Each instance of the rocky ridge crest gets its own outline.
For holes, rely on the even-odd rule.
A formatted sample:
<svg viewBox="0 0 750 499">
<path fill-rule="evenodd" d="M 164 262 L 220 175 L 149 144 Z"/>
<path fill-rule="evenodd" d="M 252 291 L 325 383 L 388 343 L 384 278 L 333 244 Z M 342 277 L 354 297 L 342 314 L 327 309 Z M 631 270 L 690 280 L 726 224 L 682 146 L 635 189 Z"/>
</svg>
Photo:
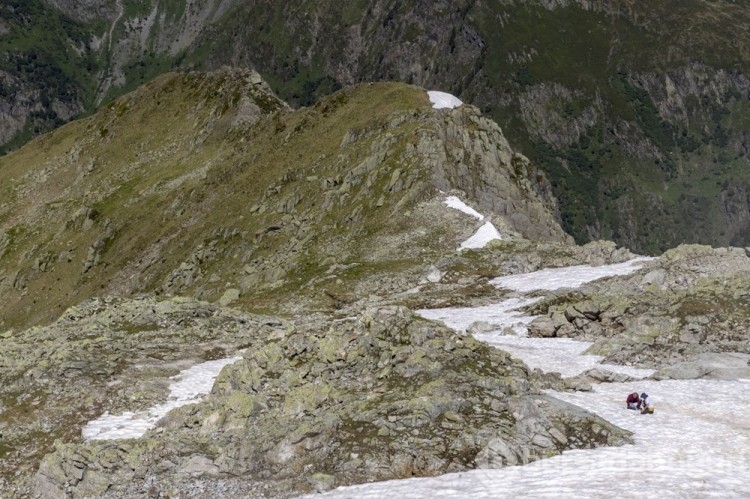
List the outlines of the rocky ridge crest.
<svg viewBox="0 0 750 499">
<path fill-rule="evenodd" d="M 46 322 L 77 302 L 104 293 L 121 297 L 146 292 L 187 295 L 212 302 L 225 296 L 225 303 L 248 304 L 276 289 L 277 297 L 302 290 L 300 300 L 315 299 L 322 306 L 330 306 L 328 295 L 337 295 L 348 286 L 330 280 L 327 271 L 344 266 L 385 277 L 405 261 L 423 265 L 428 252 L 451 252 L 480 226 L 442 203 L 451 188 L 475 199 L 476 206 L 490 217 L 502 232 L 551 241 L 568 241 L 555 218 L 556 205 L 545 176 L 510 148 L 499 127 L 470 105 L 447 111 L 432 110 L 423 89 L 399 84 L 362 85 L 346 89 L 309 108 L 293 110 L 273 95 L 257 73 L 227 69 L 213 73 L 169 74 L 120 99 L 92 117 L 69 125 L 0 160 L 2 183 L 0 293 L 5 302 L 0 324 L 9 327 Z"/>
</svg>

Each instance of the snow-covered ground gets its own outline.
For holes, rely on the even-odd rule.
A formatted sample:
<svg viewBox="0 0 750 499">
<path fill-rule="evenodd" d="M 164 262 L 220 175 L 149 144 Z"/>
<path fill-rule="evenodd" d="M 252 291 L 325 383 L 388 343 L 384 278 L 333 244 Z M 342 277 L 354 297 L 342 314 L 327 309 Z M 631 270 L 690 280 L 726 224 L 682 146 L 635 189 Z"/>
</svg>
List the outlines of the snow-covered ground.
<svg viewBox="0 0 750 499">
<path fill-rule="evenodd" d="M 466 204 L 457 197 L 455 196 L 448 196 L 444 201 L 447 206 L 451 207 L 476 218 L 479 220 L 483 220 L 485 217 L 481 214 Z"/>
<path fill-rule="evenodd" d="M 461 100 L 451 94 L 439 91 L 427 91 L 431 103 L 433 104 L 433 108 L 438 109 L 445 109 L 443 108 L 451 109 L 459 106 L 463 104 Z"/>
<path fill-rule="evenodd" d="M 728 381 L 663 381 L 641 380 L 630 383 L 596 385 L 592 392 L 552 393 L 557 397 L 585 408 L 634 433 L 636 444 L 590 450 L 568 451 L 559 456 L 525 465 L 491 470 L 476 470 L 430 478 L 388 481 L 341 488 L 323 495 L 335 498 L 424 498 L 451 497 L 578 498 L 641 497 L 648 496 L 690 498 L 716 497 L 729 498 L 750 497 L 750 380 Z M 594 366 L 640 377 L 646 377 L 651 371 L 600 365 L 600 357 L 582 354 L 589 344 L 568 339 L 538 339 L 526 337 L 526 326 L 533 318 L 518 310 L 537 299 L 516 296 L 498 304 L 472 308 L 452 308 L 418 311 L 424 317 L 445 322 L 451 328 L 465 332 L 473 322 L 486 322 L 492 326 L 476 334 L 477 338 L 509 351 L 530 366 L 573 376 Z M 87 425 L 83 432 L 86 439 L 138 438 L 171 409 L 197 400 L 209 391 L 221 368 L 240 357 L 202 363 L 181 373 L 171 386 L 172 394 L 167 402 L 142 414 L 105 415 Z M 578 266 L 499 278 L 492 281 L 496 286 L 524 293 L 537 289 L 553 289 L 578 286 L 594 279 L 633 272 L 647 260 L 640 258 L 621 264 L 597 267 Z M 656 412 L 651 416 L 624 409 L 626 395 L 633 391 L 649 393 L 655 402 Z M 457 199 L 445 203 L 481 220 L 481 215 Z"/>
<path fill-rule="evenodd" d="M 556 394 L 560 398 L 595 412 L 615 424 L 634 432 L 635 445 L 568 451 L 561 455 L 522 466 L 448 474 L 437 477 L 387 481 L 341 488 L 323 495 L 329 498 L 499 498 L 607 498 L 614 497 L 637 498 L 648 497 L 681 498 L 738 498 L 750 496 L 750 381 L 644 381 L 636 383 L 598 385 L 594 391 Z M 623 408 L 627 392 L 641 390 L 659 397 L 654 415 L 643 415 Z"/>
<path fill-rule="evenodd" d="M 496 239 L 502 239 L 501 235 L 494 225 L 488 221 L 477 230 L 470 238 L 466 240 L 459 246 L 458 250 L 469 249 L 481 249 L 489 242 Z M 444 202 L 448 206 L 483 221 L 486 217 L 467 205 L 456 196 L 448 196 Z"/>
<path fill-rule="evenodd" d="M 222 368 L 239 360 L 240 356 L 215 360 L 195 365 L 173 377 L 174 381 L 170 386 L 170 394 L 166 402 L 141 413 L 126 412 L 119 415 L 113 415 L 106 413 L 99 418 L 88 423 L 82 430 L 82 435 L 85 440 L 105 440 L 135 438 L 139 438 L 171 410 L 198 401 L 211 391 L 215 380 Z"/>
<path fill-rule="evenodd" d="M 550 393 L 562 399 L 585 408 L 634 433 L 635 444 L 591 450 L 574 450 L 526 465 L 449 474 L 437 477 L 387 481 L 340 488 L 322 495 L 329 498 L 498 498 L 560 498 L 658 497 L 693 498 L 714 497 L 729 498 L 750 497 L 750 380 L 728 381 L 655 381 L 642 379 L 631 383 L 598 384 L 592 392 Z M 509 351 L 531 366 L 572 376 L 593 367 L 626 373 L 638 377 L 648 376 L 652 371 L 601 365 L 599 356 L 581 355 L 589 344 L 568 339 L 536 339 L 525 336 L 525 326 L 532 319 L 517 310 L 534 299 L 513 298 L 496 305 L 463 309 L 420 310 L 420 315 L 445 322 L 451 328 L 464 332 L 473 322 L 482 321 L 495 325 L 492 331 L 475 335 L 479 339 Z M 577 266 L 497 279 L 495 285 L 521 292 L 577 286 L 597 278 L 634 272 L 646 259 L 637 259 L 623 264 L 598 267 Z M 656 411 L 652 416 L 625 409 L 625 397 L 633 391 L 646 392 L 654 399 Z"/>
<path fill-rule="evenodd" d="M 493 224 L 491 222 L 487 222 L 479 228 L 475 234 L 465 241 L 459 246 L 459 250 L 466 249 L 479 249 L 484 247 L 490 241 L 498 239 L 502 239 L 500 234 Z"/>
<path fill-rule="evenodd" d="M 536 290 L 552 290 L 564 288 L 576 288 L 587 282 L 605 277 L 628 274 L 638 269 L 645 263 L 653 259 L 646 257 L 639 257 L 622 263 L 602 266 L 581 265 L 562 268 L 554 268 L 544 269 L 534 272 L 523 274 L 504 276 L 492 280 L 491 284 L 499 287 L 511 289 L 520 292 L 528 292 Z"/>
<path fill-rule="evenodd" d="M 485 322 L 492 326 L 495 331 L 502 331 L 508 328 L 507 334 L 526 335 L 526 325 L 532 321 L 533 317 L 525 314 L 517 309 L 530 305 L 539 300 L 538 298 L 512 298 L 499 303 L 479 307 L 426 309 L 416 311 L 426 319 L 441 321 L 447 326 L 458 331 L 466 331 L 474 322 Z"/>
</svg>

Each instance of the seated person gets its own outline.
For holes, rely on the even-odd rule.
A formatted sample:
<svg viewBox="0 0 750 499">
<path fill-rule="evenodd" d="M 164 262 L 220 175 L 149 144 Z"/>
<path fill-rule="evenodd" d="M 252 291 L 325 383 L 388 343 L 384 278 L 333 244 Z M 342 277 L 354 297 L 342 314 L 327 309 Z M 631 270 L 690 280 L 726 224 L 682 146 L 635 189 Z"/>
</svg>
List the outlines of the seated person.
<svg viewBox="0 0 750 499">
<path fill-rule="evenodd" d="M 637 392 L 632 392 L 634 393 L 629 394 L 626 400 L 627 409 L 637 410 L 641 408 L 641 400 Z"/>
<path fill-rule="evenodd" d="M 644 392 L 640 396 L 640 402 L 639 406 L 641 410 L 641 414 L 650 414 L 654 412 L 653 403 L 652 399 Z"/>
</svg>

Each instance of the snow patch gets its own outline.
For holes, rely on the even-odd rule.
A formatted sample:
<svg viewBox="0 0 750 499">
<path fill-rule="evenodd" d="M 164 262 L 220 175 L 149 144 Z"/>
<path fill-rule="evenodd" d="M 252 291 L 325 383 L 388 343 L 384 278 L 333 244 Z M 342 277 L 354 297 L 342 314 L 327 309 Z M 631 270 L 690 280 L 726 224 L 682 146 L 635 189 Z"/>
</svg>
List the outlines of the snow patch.
<svg viewBox="0 0 750 499">
<path fill-rule="evenodd" d="M 112 415 L 107 412 L 99 418 L 90 422 L 83 428 L 82 433 L 84 440 L 108 440 L 134 438 L 140 438 L 171 410 L 192 403 L 199 402 L 212 388 L 215 380 L 222 368 L 233 363 L 242 358 L 240 355 L 201 363 L 183 371 L 169 379 L 175 380 L 170 386 L 170 396 L 166 402 L 150 409 L 139 413 L 125 412 L 120 415 Z"/>
<path fill-rule="evenodd" d="M 494 225 L 490 222 L 486 222 L 483 226 L 478 229 L 477 232 L 459 246 L 458 251 L 465 249 L 481 249 L 490 241 L 496 239 L 502 239 L 501 235 Z M 458 210 L 479 220 L 484 220 L 485 216 L 473 209 L 456 196 L 448 196 L 444 202 L 448 207 Z"/>
<path fill-rule="evenodd" d="M 489 281 L 494 285 L 501 288 L 506 288 L 520 292 L 528 292 L 538 290 L 554 290 L 568 287 L 576 288 L 588 282 L 605 277 L 630 274 L 641 268 L 644 264 L 653 259 L 649 257 L 639 257 L 622 263 L 598 266 L 583 265 L 560 268 L 549 268 L 530 273 L 500 277 Z"/>
<path fill-rule="evenodd" d="M 647 377 L 653 374 L 655 370 L 630 367 L 611 364 L 600 364 L 604 357 L 595 355 L 587 355 L 583 353 L 594 343 L 565 338 L 532 338 L 520 336 L 509 336 L 499 331 L 473 334 L 475 338 L 507 352 L 524 361 L 530 368 L 538 368 L 546 372 L 558 372 L 565 378 L 576 376 L 594 367 L 615 373 L 625 374 L 640 379 Z"/>
<path fill-rule="evenodd" d="M 430 101 L 435 109 L 452 109 L 457 107 L 463 104 L 461 100 L 451 94 L 439 91 L 428 91 L 427 93 Z"/>
<path fill-rule="evenodd" d="M 465 249 L 481 249 L 488 243 L 493 240 L 498 240 L 502 239 L 501 235 L 491 222 L 486 222 L 483 226 L 479 228 L 475 234 L 461 244 L 457 251 Z"/>
<path fill-rule="evenodd" d="M 511 298 L 500 303 L 477 307 L 467 308 L 455 308 L 423 309 L 415 311 L 421 316 L 430 320 L 441 321 L 448 327 L 460 332 L 465 332 L 474 322 L 485 322 L 489 324 L 497 331 L 513 332 L 512 334 L 525 336 L 527 332 L 527 325 L 535 318 L 525 314 L 517 309 L 529 306 L 541 298 Z"/>
<path fill-rule="evenodd" d="M 456 196 L 448 196 L 445 200 L 445 204 L 449 207 L 456 209 L 464 213 L 474 217 L 479 220 L 483 220 L 484 216 L 466 204 Z"/>
</svg>

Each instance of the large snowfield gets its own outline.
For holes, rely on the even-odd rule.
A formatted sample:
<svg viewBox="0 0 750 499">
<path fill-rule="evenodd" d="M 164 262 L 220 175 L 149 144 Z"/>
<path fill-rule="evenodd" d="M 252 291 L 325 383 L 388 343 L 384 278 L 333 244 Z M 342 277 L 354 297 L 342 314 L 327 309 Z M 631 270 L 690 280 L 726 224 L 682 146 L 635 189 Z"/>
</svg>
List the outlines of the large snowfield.
<svg viewBox="0 0 750 499">
<path fill-rule="evenodd" d="M 596 384 L 590 392 L 549 393 L 554 396 L 585 408 L 634 433 L 635 444 L 618 447 L 568 451 L 558 456 L 521 466 L 477 470 L 434 477 L 387 481 L 340 488 L 315 497 L 338 498 L 499 498 L 554 498 L 565 497 L 588 498 L 630 497 L 721 498 L 750 497 L 750 380 L 724 381 L 695 380 L 687 381 L 657 381 L 644 379 L 653 371 L 600 364 L 601 358 L 583 353 L 590 344 L 569 339 L 540 339 L 526 337 L 526 326 L 533 318 L 518 310 L 536 299 L 522 296 L 536 289 L 574 288 L 592 280 L 635 272 L 648 259 L 638 258 L 625 263 L 598 267 L 577 266 L 498 278 L 492 283 L 521 295 L 496 304 L 481 307 L 422 310 L 418 311 L 423 317 L 441 321 L 455 330 L 464 332 L 476 321 L 489 323 L 476 337 L 523 360 L 532 368 L 573 376 L 593 367 L 629 374 L 640 381 L 625 383 Z M 172 397 L 166 403 L 143 414 L 106 415 L 87 426 L 83 437 L 110 439 L 139 437 L 171 408 L 196 401 L 209 390 L 220 369 L 239 357 L 197 366 L 177 377 L 172 387 Z M 655 413 L 647 416 L 625 409 L 625 397 L 633 391 L 648 393 L 655 402 Z M 447 205 L 479 220 L 485 218 L 454 196 L 445 200 Z M 500 234 L 489 238 L 473 237 L 477 248 Z"/>
<path fill-rule="evenodd" d="M 681 381 L 658 381 L 642 379 L 638 382 L 597 384 L 591 392 L 549 393 L 593 412 L 611 422 L 634 433 L 635 444 L 589 450 L 576 450 L 521 466 L 476 470 L 433 477 L 386 481 L 340 488 L 316 497 L 337 498 L 561 498 L 659 497 L 666 498 L 729 498 L 750 497 L 750 380 L 726 381 L 699 380 Z M 451 328 L 464 332 L 473 322 L 483 321 L 493 325 L 492 331 L 475 335 L 478 339 L 508 351 L 532 367 L 570 377 L 594 367 L 645 379 L 652 371 L 600 364 L 600 357 L 582 354 L 590 344 L 567 339 L 526 338 L 526 325 L 533 319 L 516 310 L 534 299 L 513 298 L 501 303 L 484 307 L 425 310 L 418 311 L 425 317 L 442 321 Z M 626 263 L 599 267 L 578 266 L 500 278 L 493 281 L 495 285 L 524 293 L 537 289 L 574 288 L 594 279 L 633 272 L 647 259 L 639 258 Z M 654 401 L 656 411 L 652 416 L 625 409 L 625 399 L 632 391 L 647 392 Z M 464 210 L 452 200 L 449 206 Z"/>
</svg>

